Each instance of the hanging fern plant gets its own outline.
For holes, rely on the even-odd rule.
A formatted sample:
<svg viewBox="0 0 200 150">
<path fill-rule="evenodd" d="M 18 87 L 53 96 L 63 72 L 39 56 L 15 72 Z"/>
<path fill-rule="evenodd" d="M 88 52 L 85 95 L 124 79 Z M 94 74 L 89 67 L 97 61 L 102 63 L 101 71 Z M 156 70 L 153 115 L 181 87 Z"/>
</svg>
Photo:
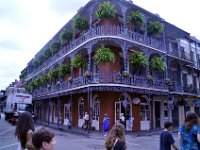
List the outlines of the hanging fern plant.
<svg viewBox="0 0 200 150">
<path fill-rule="evenodd" d="M 110 62 L 114 63 L 116 59 L 115 55 L 114 54 L 110 49 L 111 48 L 107 48 L 102 45 L 101 48 L 97 49 L 96 53 L 95 51 L 95 57 L 94 55 L 96 63 L 99 64 L 105 64 L 106 62 Z"/>
<path fill-rule="evenodd" d="M 71 65 L 75 68 L 86 68 L 87 66 L 87 60 L 84 58 L 80 56 L 82 55 L 77 54 L 79 55 L 74 56 L 71 62 Z"/>
<path fill-rule="evenodd" d="M 108 19 L 114 19 L 116 16 L 116 12 L 117 12 L 113 5 L 110 5 L 112 4 L 108 1 L 109 2 L 105 2 L 101 4 L 100 3 L 99 9 L 96 11 L 97 19 L 101 19 L 99 20 L 107 18 Z"/>
<path fill-rule="evenodd" d="M 63 42 L 64 41 L 70 42 L 72 40 L 73 36 L 72 32 L 68 31 L 70 30 L 64 29 L 60 34 L 60 38 Z"/>
<path fill-rule="evenodd" d="M 148 35 L 150 35 L 150 36 L 158 34 L 163 31 L 164 27 L 165 26 L 158 21 L 152 21 L 150 22 L 149 22 L 147 27 Z"/>
<path fill-rule="evenodd" d="M 69 75 L 70 73 L 70 65 L 64 64 L 63 63 L 59 69 L 60 75 L 64 76 L 65 75 Z"/>
<path fill-rule="evenodd" d="M 138 67 L 145 67 L 146 65 L 146 60 L 147 62 L 145 54 L 142 52 L 137 52 L 133 54 L 129 57 L 130 66 L 131 64 L 134 68 L 135 66 Z"/>
<path fill-rule="evenodd" d="M 78 15 L 77 15 L 74 20 L 73 24 L 73 28 L 80 30 L 80 31 L 87 30 L 89 26 L 89 24 L 87 20 Z"/>
<path fill-rule="evenodd" d="M 164 71 L 166 67 L 166 65 L 164 61 L 162 60 L 163 59 L 157 56 L 153 56 L 150 61 L 150 65 L 149 63 L 150 67 L 150 70 L 157 71 Z"/>
<path fill-rule="evenodd" d="M 50 48 L 52 53 L 56 53 L 60 48 L 61 44 L 60 41 L 55 41 L 51 43 Z"/>
<path fill-rule="evenodd" d="M 58 80 L 59 70 L 58 66 L 57 68 L 55 68 L 48 73 L 49 78 L 54 81 L 57 80 Z"/>
<path fill-rule="evenodd" d="M 128 17 L 127 18 L 127 22 L 132 25 L 136 28 L 139 29 L 144 23 L 144 15 L 138 11 L 131 11 Z"/>
</svg>

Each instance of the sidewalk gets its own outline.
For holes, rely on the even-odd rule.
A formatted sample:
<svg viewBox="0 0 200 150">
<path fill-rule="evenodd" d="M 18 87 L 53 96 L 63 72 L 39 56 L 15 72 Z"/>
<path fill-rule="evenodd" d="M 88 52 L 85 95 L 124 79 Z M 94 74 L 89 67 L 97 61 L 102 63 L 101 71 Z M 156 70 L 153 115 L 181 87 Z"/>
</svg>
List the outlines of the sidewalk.
<svg viewBox="0 0 200 150">
<path fill-rule="evenodd" d="M 85 132 L 82 128 L 76 128 L 72 127 L 71 129 L 68 129 L 67 126 L 54 124 L 50 123 L 49 124 L 46 122 L 37 121 L 36 124 L 46 126 L 54 129 L 55 134 L 59 134 L 66 135 L 64 134 L 68 133 L 84 136 L 90 138 L 101 139 L 105 139 L 104 134 L 103 132 L 99 131 L 90 131 L 86 130 Z M 147 130 L 143 131 L 133 132 L 126 131 L 126 136 L 129 136 L 133 138 L 142 136 L 146 136 L 159 135 L 159 134 L 162 129 L 160 127 L 159 129 L 151 130 L 152 131 Z M 175 133 L 179 130 L 175 129 L 175 130 L 171 132 Z"/>
</svg>

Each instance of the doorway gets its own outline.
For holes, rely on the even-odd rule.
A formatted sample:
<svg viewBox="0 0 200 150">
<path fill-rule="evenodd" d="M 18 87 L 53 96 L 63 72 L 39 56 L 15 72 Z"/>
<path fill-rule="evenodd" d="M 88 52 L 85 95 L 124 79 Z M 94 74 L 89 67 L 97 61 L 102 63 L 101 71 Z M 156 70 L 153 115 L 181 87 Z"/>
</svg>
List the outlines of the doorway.
<svg viewBox="0 0 200 150">
<path fill-rule="evenodd" d="M 68 103 L 69 104 L 64 104 L 64 125 L 67 125 L 65 126 L 69 125 L 70 121 L 70 104 Z"/>
<path fill-rule="evenodd" d="M 160 124 L 160 102 L 159 101 L 155 101 L 155 126 L 156 128 L 160 128 L 161 127 Z"/>
<path fill-rule="evenodd" d="M 132 125 L 133 127 L 132 123 L 130 126 L 130 122 L 131 122 L 133 121 L 129 119 L 132 119 L 132 103 L 129 95 L 125 93 L 124 95 L 123 93 L 120 97 L 119 101 L 117 102 L 115 102 L 115 123 L 118 123 L 120 121 L 121 115 L 122 114 L 124 115 L 125 119 L 125 125 L 126 131 L 132 131 Z"/>
</svg>

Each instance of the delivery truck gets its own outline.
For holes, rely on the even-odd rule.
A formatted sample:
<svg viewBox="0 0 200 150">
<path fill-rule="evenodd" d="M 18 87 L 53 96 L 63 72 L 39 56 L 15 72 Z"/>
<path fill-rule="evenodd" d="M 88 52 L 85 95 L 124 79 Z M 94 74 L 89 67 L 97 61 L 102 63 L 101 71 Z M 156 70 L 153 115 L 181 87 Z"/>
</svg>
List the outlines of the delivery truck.
<svg viewBox="0 0 200 150">
<path fill-rule="evenodd" d="M 25 111 L 29 111 L 31 113 L 33 112 L 32 107 L 32 95 L 27 93 L 24 88 L 8 87 L 6 91 L 6 97 L 7 95 L 6 103 L 6 107 L 4 111 L 5 116 L 5 120 L 7 120 L 13 124 L 16 124 L 19 118 L 21 113 Z M 33 119 L 35 119 L 35 117 L 32 113 Z"/>
</svg>

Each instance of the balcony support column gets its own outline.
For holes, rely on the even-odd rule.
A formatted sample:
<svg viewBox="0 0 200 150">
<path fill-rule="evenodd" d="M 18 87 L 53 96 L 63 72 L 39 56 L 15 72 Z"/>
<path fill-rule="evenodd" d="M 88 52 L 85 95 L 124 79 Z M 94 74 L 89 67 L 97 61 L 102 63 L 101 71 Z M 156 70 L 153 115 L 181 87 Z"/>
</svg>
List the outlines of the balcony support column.
<svg viewBox="0 0 200 150">
<path fill-rule="evenodd" d="M 148 49 L 145 54 L 146 56 L 147 61 L 146 64 L 146 76 L 150 75 L 149 60 L 150 62 L 150 52 L 149 54 Z"/>
<path fill-rule="evenodd" d="M 91 9 L 89 21 L 89 29 L 92 29 L 92 25 L 93 13 L 93 6 Z"/>
<path fill-rule="evenodd" d="M 182 69 L 183 71 L 183 66 L 181 64 L 180 69 L 180 75 L 181 81 L 181 85 L 180 89 L 181 87 L 181 92 L 183 92 L 183 84 L 184 86 L 183 80 L 183 76 Z"/>
<path fill-rule="evenodd" d="M 91 46 L 89 46 L 88 51 L 88 64 L 87 69 L 90 73 L 91 71 L 91 54 L 92 50 Z"/>
<path fill-rule="evenodd" d="M 123 57 L 124 69 L 122 70 L 127 71 L 127 57 L 128 47 L 126 46 L 126 42 L 125 42 L 122 47 L 123 55 Z"/>
<path fill-rule="evenodd" d="M 126 26 L 126 16 L 127 8 L 125 7 L 120 8 L 122 9 L 123 17 L 123 27 L 125 30 Z"/>
</svg>

